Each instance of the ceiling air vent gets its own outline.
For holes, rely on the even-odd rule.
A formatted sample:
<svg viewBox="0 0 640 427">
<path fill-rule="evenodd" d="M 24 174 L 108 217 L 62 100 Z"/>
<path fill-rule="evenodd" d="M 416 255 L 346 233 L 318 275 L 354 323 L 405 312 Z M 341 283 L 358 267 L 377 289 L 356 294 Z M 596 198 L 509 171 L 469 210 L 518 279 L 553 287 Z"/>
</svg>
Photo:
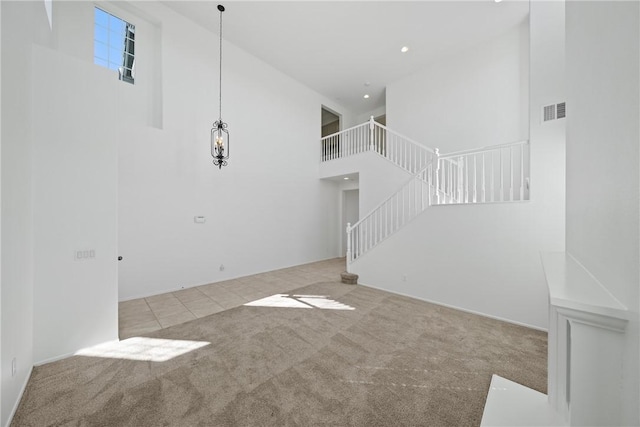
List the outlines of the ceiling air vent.
<svg viewBox="0 0 640 427">
<path fill-rule="evenodd" d="M 566 102 L 561 102 L 563 103 L 553 104 L 547 105 L 542 107 L 542 122 L 546 122 L 554 120 L 561 119 L 566 117 Z"/>
</svg>

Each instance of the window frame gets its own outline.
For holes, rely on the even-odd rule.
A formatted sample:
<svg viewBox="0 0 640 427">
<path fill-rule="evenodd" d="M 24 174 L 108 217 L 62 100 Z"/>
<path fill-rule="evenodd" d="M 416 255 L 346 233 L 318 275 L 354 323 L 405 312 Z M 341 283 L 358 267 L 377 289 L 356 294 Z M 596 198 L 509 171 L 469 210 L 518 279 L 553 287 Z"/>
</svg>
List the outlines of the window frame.
<svg viewBox="0 0 640 427">
<path fill-rule="evenodd" d="M 120 17 L 94 4 L 94 64 L 110 69 L 118 71 L 118 79 L 133 84 L 135 83 L 135 25 Z M 105 15 L 106 20 L 101 18 L 101 14 Z"/>
</svg>

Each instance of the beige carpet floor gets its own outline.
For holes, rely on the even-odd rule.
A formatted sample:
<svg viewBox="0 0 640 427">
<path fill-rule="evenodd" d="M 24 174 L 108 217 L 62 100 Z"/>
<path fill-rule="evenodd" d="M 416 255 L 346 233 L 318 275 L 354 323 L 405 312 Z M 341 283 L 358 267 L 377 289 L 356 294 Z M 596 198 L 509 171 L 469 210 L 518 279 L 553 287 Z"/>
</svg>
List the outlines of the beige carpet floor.
<svg viewBox="0 0 640 427">
<path fill-rule="evenodd" d="M 145 335 L 154 338 L 208 342 L 204 346 L 163 362 L 129 360 L 112 357 L 76 356 L 35 368 L 11 426 L 319 426 L 479 426 L 491 377 L 494 373 L 546 393 L 546 366 L 547 334 L 541 332 L 361 286 L 352 286 L 330 282 L 313 284 L 291 292 L 291 297 L 272 298 L 265 302 L 271 305 L 287 305 L 287 301 L 297 307 L 242 306 Z M 307 298 L 293 295 L 312 295 Z"/>
</svg>

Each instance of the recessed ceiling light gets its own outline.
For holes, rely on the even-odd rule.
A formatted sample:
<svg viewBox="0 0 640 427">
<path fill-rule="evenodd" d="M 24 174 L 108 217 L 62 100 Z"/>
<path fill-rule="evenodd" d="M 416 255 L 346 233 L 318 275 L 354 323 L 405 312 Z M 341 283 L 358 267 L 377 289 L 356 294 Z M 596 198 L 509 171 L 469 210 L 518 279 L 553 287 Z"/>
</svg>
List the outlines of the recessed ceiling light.
<svg viewBox="0 0 640 427">
<path fill-rule="evenodd" d="M 370 95 L 369 94 L 365 94 L 364 97 L 366 99 L 370 98 Z"/>
<path fill-rule="evenodd" d="M 503 0 L 494 0 L 495 3 L 499 3 Z"/>
<path fill-rule="evenodd" d="M 349 180 L 349 177 L 344 177 L 344 180 Z"/>
<path fill-rule="evenodd" d="M 409 48 L 410 47 L 404 46 L 401 48 L 401 52 L 404 53 L 408 52 Z"/>
</svg>

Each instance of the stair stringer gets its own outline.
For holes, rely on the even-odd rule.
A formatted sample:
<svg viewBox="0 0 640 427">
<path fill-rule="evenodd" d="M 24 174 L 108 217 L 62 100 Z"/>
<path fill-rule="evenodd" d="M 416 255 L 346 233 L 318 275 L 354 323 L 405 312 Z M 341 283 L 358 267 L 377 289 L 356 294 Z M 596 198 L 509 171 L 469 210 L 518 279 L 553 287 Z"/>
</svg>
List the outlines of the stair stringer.
<svg viewBox="0 0 640 427">
<path fill-rule="evenodd" d="M 380 202 L 398 191 L 402 186 L 412 175 L 405 169 L 392 162 L 374 151 L 368 151 L 351 156 L 322 163 L 320 169 L 320 178 L 329 178 L 352 174 L 359 174 L 359 212 L 363 215 L 375 208 Z"/>
</svg>

